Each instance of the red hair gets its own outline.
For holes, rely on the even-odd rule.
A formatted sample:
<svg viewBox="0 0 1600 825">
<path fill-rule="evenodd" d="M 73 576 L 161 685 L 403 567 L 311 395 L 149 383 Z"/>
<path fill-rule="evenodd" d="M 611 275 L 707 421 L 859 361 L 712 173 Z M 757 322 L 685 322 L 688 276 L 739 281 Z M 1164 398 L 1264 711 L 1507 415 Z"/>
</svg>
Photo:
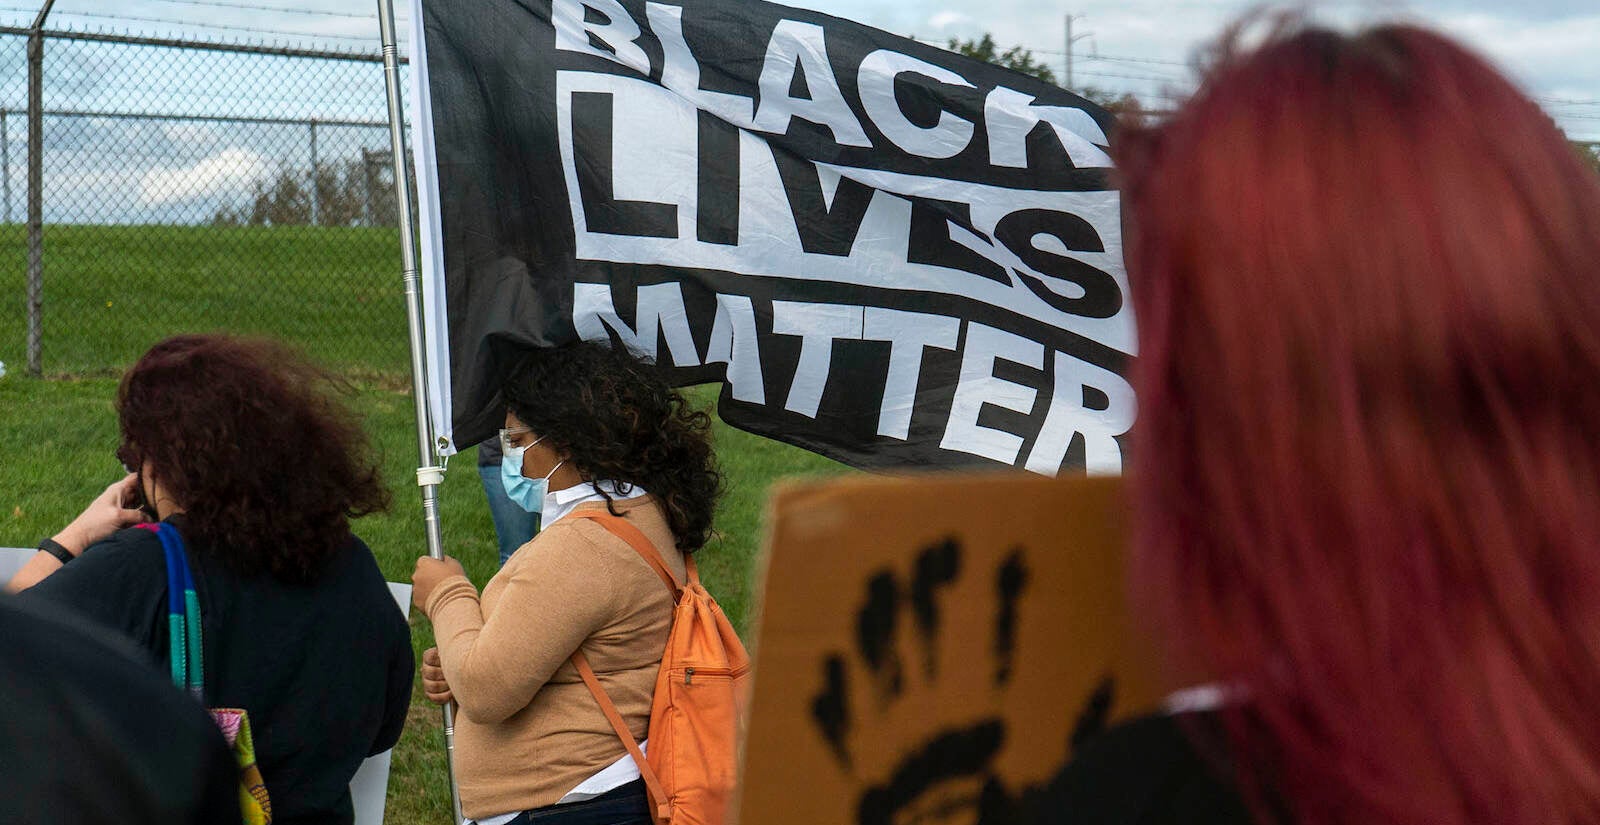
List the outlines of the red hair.
<svg viewBox="0 0 1600 825">
<path fill-rule="evenodd" d="M 275 341 L 214 335 L 180 335 L 156 344 L 125 374 L 119 388 L 117 404 L 122 440 L 117 456 L 129 468 L 145 467 L 184 510 L 183 530 L 198 550 L 211 552 L 241 576 L 268 573 L 283 582 L 314 582 L 350 541 L 349 519 L 386 509 L 390 499 L 360 423 L 337 396 L 342 384 L 294 350 Z"/>
<path fill-rule="evenodd" d="M 1224 56 L 1193 99 L 1169 120 L 1122 143 L 1130 266 L 1142 344 L 1134 375 L 1142 410 L 1129 479 L 1138 514 L 1132 573 L 1136 599 L 1155 617 L 1178 663 L 1236 683 L 1250 700 L 1226 713 L 1245 788 L 1262 814 L 1281 805 L 1300 825 L 1600 822 L 1600 179 L 1583 165 L 1547 116 L 1483 61 L 1441 36 L 1410 26 L 1384 26 L 1349 36 L 1312 28 L 1281 32 L 1248 54 Z"/>
</svg>

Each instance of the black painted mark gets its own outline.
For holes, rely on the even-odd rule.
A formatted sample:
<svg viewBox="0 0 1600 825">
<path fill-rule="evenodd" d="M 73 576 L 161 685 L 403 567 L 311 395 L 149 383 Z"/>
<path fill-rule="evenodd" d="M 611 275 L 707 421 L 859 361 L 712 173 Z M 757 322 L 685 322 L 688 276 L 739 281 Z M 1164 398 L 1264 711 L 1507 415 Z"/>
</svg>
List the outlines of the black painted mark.
<svg viewBox="0 0 1600 825">
<path fill-rule="evenodd" d="M 857 642 L 862 658 L 870 668 L 880 703 L 885 705 L 903 691 L 903 680 L 901 664 L 896 643 L 896 635 L 902 599 L 899 584 L 893 572 L 883 571 L 868 581 L 866 602 L 858 615 Z"/>
<path fill-rule="evenodd" d="M 998 605 L 994 653 L 996 658 L 995 682 L 998 687 L 1008 683 L 1012 675 L 1016 642 L 1017 610 L 1018 602 L 1028 583 L 1030 573 L 1023 560 L 1024 551 L 1019 546 L 1010 554 L 997 571 L 996 578 Z"/>
<path fill-rule="evenodd" d="M 825 688 L 813 700 L 811 709 L 813 718 L 830 745 L 836 758 L 847 768 L 852 764 L 846 741 L 851 721 L 848 704 L 848 685 L 844 659 L 838 655 L 832 655 L 824 661 L 824 674 Z"/>
<path fill-rule="evenodd" d="M 858 805 L 858 822 L 862 825 L 890 825 L 899 813 L 915 806 L 933 806 L 935 813 L 948 813 L 948 809 L 970 807 L 976 810 L 982 795 L 941 799 L 924 799 L 925 794 L 938 793 L 944 783 L 967 778 L 987 780 L 992 770 L 992 763 L 1005 742 L 1005 726 L 1000 719 L 987 719 L 965 728 L 943 732 L 912 750 L 898 765 L 886 783 L 867 789 Z"/>
<path fill-rule="evenodd" d="M 810 705 L 813 723 L 849 776 L 865 788 L 855 803 L 858 825 L 930 825 L 935 822 L 962 821 L 985 825 L 1014 825 L 1026 821 L 1052 821 L 1060 810 L 1035 811 L 1043 786 L 1011 787 L 997 775 L 995 764 L 1008 738 L 1004 719 L 993 717 L 946 726 L 901 752 L 897 766 L 887 774 L 857 775 L 848 743 L 863 722 L 851 702 L 851 668 L 864 667 L 881 709 L 887 711 L 908 689 L 899 644 L 901 624 L 909 613 L 925 653 L 926 680 L 911 676 L 917 687 L 937 688 L 940 672 L 936 643 L 943 628 L 943 605 L 967 564 L 961 545 L 953 537 L 922 548 L 907 577 L 884 567 L 869 578 L 856 614 L 856 651 L 831 652 L 821 661 L 821 684 Z M 975 665 L 981 673 L 991 667 L 996 690 L 1006 688 L 1015 676 L 1022 599 L 1033 585 L 1025 549 L 1015 546 L 993 571 L 995 607 L 991 661 Z M 1107 727 L 1116 698 L 1114 679 L 1109 675 L 1103 678 L 1074 719 L 1069 748 L 1075 749 Z M 868 729 L 861 734 L 888 735 L 898 745 L 904 733 Z M 1063 753 L 1060 770 L 1066 765 L 1071 753 Z M 981 651 L 972 651 L 974 660 L 986 658 Z"/>
<path fill-rule="evenodd" d="M 937 645 L 941 616 L 936 598 L 938 590 L 953 583 L 959 574 L 961 565 L 961 549 L 954 539 L 948 539 L 924 549 L 916 561 L 911 593 L 912 607 L 924 649 L 925 673 L 930 680 L 938 678 Z"/>
<path fill-rule="evenodd" d="M 1070 738 L 1071 749 L 1075 752 L 1084 744 L 1107 729 L 1115 698 L 1115 678 L 1108 674 L 1102 680 L 1088 699 L 1077 717 Z"/>
</svg>

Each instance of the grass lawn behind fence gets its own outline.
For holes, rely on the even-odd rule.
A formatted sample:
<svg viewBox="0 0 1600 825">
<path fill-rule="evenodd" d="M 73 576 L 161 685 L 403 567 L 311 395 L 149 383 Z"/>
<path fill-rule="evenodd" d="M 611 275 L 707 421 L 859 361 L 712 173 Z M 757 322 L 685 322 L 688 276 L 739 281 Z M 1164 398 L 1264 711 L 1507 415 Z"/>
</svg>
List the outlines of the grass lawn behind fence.
<svg viewBox="0 0 1600 825">
<path fill-rule="evenodd" d="M 329 227 L 93 226 L 47 225 L 44 230 L 42 350 L 45 374 L 105 372 L 129 365 L 152 343 L 174 333 L 221 331 L 270 335 L 296 343 L 324 365 L 352 374 L 403 376 L 410 367 L 397 230 L 383 227 Z M 0 225 L 0 294 L 10 303 L 0 310 L 0 361 L 18 373 L 25 362 L 26 237 L 19 224 Z"/>
<path fill-rule="evenodd" d="M 115 374 L 152 343 L 174 332 L 223 330 L 269 334 L 289 340 L 357 382 L 350 404 L 362 413 L 395 499 L 390 512 L 361 519 L 356 526 L 391 581 L 408 581 L 414 558 L 426 550 L 414 472 L 417 460 L 412 397 L 403 390 L 407 348 L 394 230 L 333 228 L 46 227 L 44 372 L 68 378 L 25 378 L 21 302 L 0 313 L 0 357 L 9 372 L 0 385 L 0 546 L 29 546 L 58 530 L 122 471 L 116 461 Z M 715 443 L 729 485 L 715 522 L 719 535 L 700 555 L 703 577 L 741 630 L 748 615 L 767 492 L 779 477 L 845 472 L 842 466 L 809 453 L 732 429 L 718 422 Z M 422 699 L 419 685 L 393 764 L 386 821 L 398 825 L 447 822 L 449 804 L 439 711 Z M 439 495 L 446 552 L 459 558 L 480 587 L 493 574 L 499 555 L 471 450 L 455 458 Z M 0 265 L 0 295 L 22 295 L 24 266 Z M 0 260 L 22 261 L 21 232 L 0 231 Z M 413 647 L 418 654 L 433 643 L 427 620 L 412 615 Z M 711 406 L 717 387 L 690 389 L 699 404 Z"/>
</svg>

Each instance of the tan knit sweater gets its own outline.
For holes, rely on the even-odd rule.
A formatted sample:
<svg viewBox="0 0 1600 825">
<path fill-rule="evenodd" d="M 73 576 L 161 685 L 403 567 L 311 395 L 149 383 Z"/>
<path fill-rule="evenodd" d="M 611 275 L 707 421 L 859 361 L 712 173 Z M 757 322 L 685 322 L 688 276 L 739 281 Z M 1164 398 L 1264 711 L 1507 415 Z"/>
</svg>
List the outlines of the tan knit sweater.
<svg viewBox="0 0 1600 825">
<path fill-rule="evenodd" d="M 455 726 L 456 768 L 464 814 L 476 819 L 553 804 L 582 781 L 621 757 L 626 751 L 568 659 L 580 646 L 637 740 L 646 738 L 654 684 L 671 622 L 672 599 L 663 582 L 630 546 L 593 521 L 567 517 L 550 525 L 516 553 L 480 594 L 464 576 L 447 579 L 430 595 L 425 611 L 433 623 L 445 675 L 459 708 Z M 658 503 L 647 495 L 616 503 L 615 508 L 651 539 L 681 581 L 684 564 Z M 604 501 L 580 505 L 578 509 L 606 508 Z"/>
</svg>

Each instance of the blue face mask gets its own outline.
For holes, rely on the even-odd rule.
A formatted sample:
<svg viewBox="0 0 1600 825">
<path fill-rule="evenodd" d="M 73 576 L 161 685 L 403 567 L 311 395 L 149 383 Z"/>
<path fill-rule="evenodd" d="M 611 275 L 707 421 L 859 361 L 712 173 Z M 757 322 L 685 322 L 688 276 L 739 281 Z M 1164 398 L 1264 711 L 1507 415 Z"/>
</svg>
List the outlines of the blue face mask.
<svg viewBox="0 0 1600 825">
<path fill-rule="evenodd" d="M 526 511 L 535 514 L 542 514 L 549 478 L 565 461 L 558 462 L 545 477 L 538 479 L 530 479 L 523 475 L 523 460 L 526 450 L 543 440 L 542 436 L 526 446 L 504 448 L 501 469 L 503 487 L 508 498 Z"/>
</svg>

